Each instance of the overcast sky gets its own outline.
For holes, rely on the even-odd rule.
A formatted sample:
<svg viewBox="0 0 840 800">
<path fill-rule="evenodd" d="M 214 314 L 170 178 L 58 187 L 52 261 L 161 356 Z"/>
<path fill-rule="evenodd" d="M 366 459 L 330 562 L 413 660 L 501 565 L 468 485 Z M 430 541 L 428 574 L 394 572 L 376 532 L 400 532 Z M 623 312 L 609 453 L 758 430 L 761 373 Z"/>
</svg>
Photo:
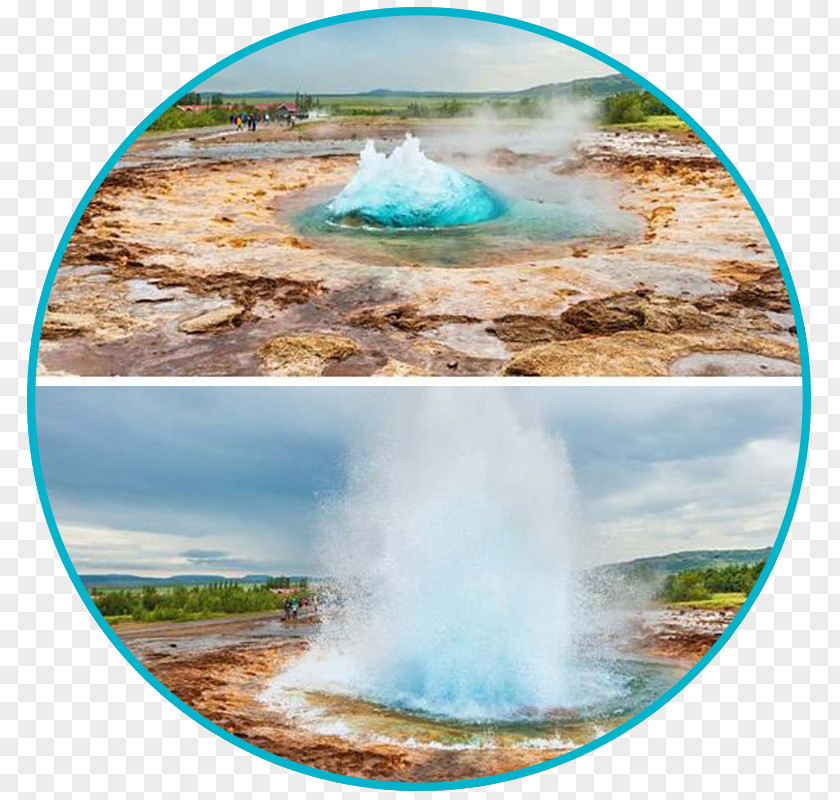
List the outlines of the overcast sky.
<svg viewBox="0 0 840 800">
<path fill-rule="evenodd" d="M 318 572 L 314 538 L 328 498 L 341 496 L 353 465 L 349 453 L 389 419 L 412 426 L 411 402 L 423 405 L 433 388 L 39 388 L 37 401 L 39 445 L 50 501 L 69 552 L 79 572 L 128 572 L 153 575 L 209 572 L 219 574 Z M 793 480 L 800 425 L 800 391 L 795 388 L 547 388 L 474 388 L 457 390 L 466 403 L 482 403 L 489 392 L 502 392 L 516 417 L 565 441 L 578 495 L 576 515 L 587 529 L 589 561 L 604 562 L 692 549 L 747 548 L 770 546 L 777 535 Z"/>
<path fill-rule="evenodd" d="M 262 49 L 219 72 L 199 87 L 199 91 L 231 92 L 265 90 L 319 94 L 365 92 L 376 89 L 462 91 L 520 90 L 536 85 L 613 73 L 613 69 L 580 51 L 540 35 L 494 23 L 468 19 L 433 16 L 377 18 L 344 23 L 305 33 Z"/>
</svg>

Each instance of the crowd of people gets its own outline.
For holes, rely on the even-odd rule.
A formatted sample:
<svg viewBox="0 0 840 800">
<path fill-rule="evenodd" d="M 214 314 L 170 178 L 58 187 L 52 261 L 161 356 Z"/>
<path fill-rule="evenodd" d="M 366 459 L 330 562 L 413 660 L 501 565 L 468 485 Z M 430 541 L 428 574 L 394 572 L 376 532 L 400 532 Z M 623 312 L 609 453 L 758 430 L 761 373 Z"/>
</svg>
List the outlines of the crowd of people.
<svg viewBox="0 0 840 800">
<path fill-rule="evenodd" d="M 232 114 L 230 117 L 230 123 L 238 131 L 246 130 L 255 131 L 260 122 L 268 123 L 270 119 L 268 114 L 260 115 L 259 112 L 250 114 L 246 112 L 239 114 Z"/>
<path fill-rule="evenodd" d="M 285 620 L 297 619 L 299 615 L 305 616 L 310 604 L 310 600 L 306 597 L 297 598 L 297 596 L 286 600 L 284 604 Z"/>
<path fill-rule="evenodd" d="M 232 127 L 239 131 L 247 130 L 252 131 L 256 131 L 258 124 L 268 124 L 272 122 L 284 122 L 293 127 L 295 118 L 291 114 L 285 117 L 277 114 L 273 120 L 268 112 L 257 112 L 247 112 L 231 114 L 229 120 Z"/>
</svg>

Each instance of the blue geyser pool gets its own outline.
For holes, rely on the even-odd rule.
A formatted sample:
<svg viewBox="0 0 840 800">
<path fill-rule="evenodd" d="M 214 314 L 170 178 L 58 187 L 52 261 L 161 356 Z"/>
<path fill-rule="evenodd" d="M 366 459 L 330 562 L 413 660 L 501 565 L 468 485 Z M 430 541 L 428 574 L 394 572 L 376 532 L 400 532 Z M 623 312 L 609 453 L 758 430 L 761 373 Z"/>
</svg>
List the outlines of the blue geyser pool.
<svg viewBox="0 0 840 800">
<path fill-rule="evenodd" d="M 372 141 L 364 146 L 357 171 L 342 190 L 329 199 L 317 190 L 299 199 L 310 203 L 293 208 L 280 216 L 293 222 L 300 234 L 342 257 L 367 264 L 414 266 L 487 266 L 558 257 L 564 245 L 582 240 L 603 241 L 610 245 L 631 240 L 645 229 L 644 219 L 617 206 L 614 187 L 606 180 L 568 177 L 551 171 L 550 165 L 495 171 L 483 163 L 471 162 L 484 181 L 424 156 L 418 139 L 410 136 L 388 156 L 376 150 Z"/>
<path fill-rule="evenodd" d="M 507 210 L 503 198 L 481 182 L 450 167 L 427 158 L 421 150 L 419 140 L 406 133 L 405 141 L 388 155 L 377 151 L 373 142 L 368 141 L 361 153 L 358 171 L 341 192 L 325 205 L 327 219 L 340 224 L 364 225 L 403 229 L 440 228 L 484 222 L 501 216 Z"/>
<path fill-rule="evenodd" d="M 302 727 L 317 733 L 340 736 L 348 740 L 411 744 L 460 749 L 506 746 L 529 748 L 572 748 L 588 742 L 643 710 L 674 685 L 685 673 L 685 668 L 666 662 L 625 658 L 604 662 L 593 661 L 574 665 L 580 682 L 598 685 L 598 690 L 581 707 L 551 710 L 527 709 L 522 713 L 502 718 L 472 720 L 428 712 L 387 698 L 382 703 L 376 695 L 337 693 L 322 690 L 310 691 L 280 678 L 260 697 L 267 704 L 287 714 Z"/>
</svg>

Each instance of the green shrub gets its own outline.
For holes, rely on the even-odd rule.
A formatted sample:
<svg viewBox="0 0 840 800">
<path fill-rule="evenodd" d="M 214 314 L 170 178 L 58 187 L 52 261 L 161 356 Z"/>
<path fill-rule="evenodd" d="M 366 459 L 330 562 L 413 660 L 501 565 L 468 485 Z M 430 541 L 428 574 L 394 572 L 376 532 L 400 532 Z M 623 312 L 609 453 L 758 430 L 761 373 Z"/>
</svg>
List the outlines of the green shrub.
<svg viewBox="0 0 840 800">
<path fill-rule="evenodd" d="M 669 576 L 666 580 L 662 593 L 663 598 L 669 602 L 676 602 L 704 600 L 711 598 L 711 593 L 704 583 L 700 574 L 695 572 L 686 572 Z"/>
<path fill-rule="evenodd" d="M 646 116 L 656 116 L 675 115 L 675 112 L 663 102 L 653 95 L 647 92 L 643 95 L 641 103 L 642 108 Z"/>
<path fill-rule="evenodd" d="M 633 91 L 614 94 L 604 99 L 601 105 L 601 119 L 604 124 L 630 124 L 642 122 L 649 116 L 663 116 L 676 114 L 667 105 L 649 92 Z"/>
<path fill-rule="evenodd" d="M 233 112 L 226 108 L 211 108 L 200 111 L 184 111 L 174 106 L 162 113 L 149 127 L 148 131 L 165 131 L 199 127 L 215 126 L 229 123 L 229 118 Z"/>
<path fill-rule="evenodd" d="M 642 122 L 647 116 L 642 103 L 643 97 L 641 93 L 635 92 L 622 92 L 606 98 L 602 101 L 602 118 L 605 124 L 624 124 Z"/>
</svg>

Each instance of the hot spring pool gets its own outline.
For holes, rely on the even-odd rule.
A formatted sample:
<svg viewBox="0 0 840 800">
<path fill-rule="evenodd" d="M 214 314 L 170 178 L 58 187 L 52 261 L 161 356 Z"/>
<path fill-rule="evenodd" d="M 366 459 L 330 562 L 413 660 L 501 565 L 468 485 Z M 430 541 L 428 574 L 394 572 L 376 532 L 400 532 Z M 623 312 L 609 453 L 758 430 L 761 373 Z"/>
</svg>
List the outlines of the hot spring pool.
<svg viewBox="0 0 840 800">
<path fill-rule="evenodd" d="M 388 156 L 378 152 L 370 141 L 361 153 L 358 171 L 341 190 L 319 198 L 291 215 L 291 221 L 298 232 L 324 249 L 363 263 L 414 266 L 484 266 L 560 256 L 562 246 L 582 241 L 606 241 L 611 244 L 636 238 L 644 229 L 644 220 L 605 199 L 603 187 L 591 181 L 585 184 L 546 171 L 526 176 L 496 175 L 500 186 L 493 184 L 494 176 L 480 179 L 424 156 L 418 140 L 410 136 Z"/>
<path fill-rule="evenodd" d="M 383 263 L 409 266 L 424 265 L 453 267 L 464 266 L 490 266 L 520 260 L 548 258 L 560 255 L 560 246 L 587 240 L 608 240 L 612 243 L 630 240 L 642 232 L 644 223 L 634 215 L 619 211 L 605 214 L 602 210 L 582 208 L 571 202 L 544 203 L 528 200 L 508 200 L 506 210 L 496 218 L 485 222 L 436 228 L 399 228 L 335 222 L 326 211 L 326 204 L 315 205 L 298 214 L 293 220 L 299 233 L 326 249 L 362 263 Z"/>
<path fill-rule="evenodd" d="M 296 681 L 289 686 L 280 675 L 260 699 L 288 715 L 300 726 L 314 733 L 339 736 L 356 741 L 401 743 L 437 747 L 467 748 L 493 746 L 531 748 L 571 748 L 585 743 L 615 727 L 643 710 L 675 684 L 685 673 L 685 669 L 670 662 L 624 659 L 588 663 L 578 668 L 577 677 L 590 699 L 575 707 L 540 712 L 534 709 L 522 709 L 519 713 L 503 719 L 460 719 L 442 714 L 427 713 L 411 707 L 383 702 L 375 696 L 358 696 L 322 689 L 310 689 Z"/>
</svg>

